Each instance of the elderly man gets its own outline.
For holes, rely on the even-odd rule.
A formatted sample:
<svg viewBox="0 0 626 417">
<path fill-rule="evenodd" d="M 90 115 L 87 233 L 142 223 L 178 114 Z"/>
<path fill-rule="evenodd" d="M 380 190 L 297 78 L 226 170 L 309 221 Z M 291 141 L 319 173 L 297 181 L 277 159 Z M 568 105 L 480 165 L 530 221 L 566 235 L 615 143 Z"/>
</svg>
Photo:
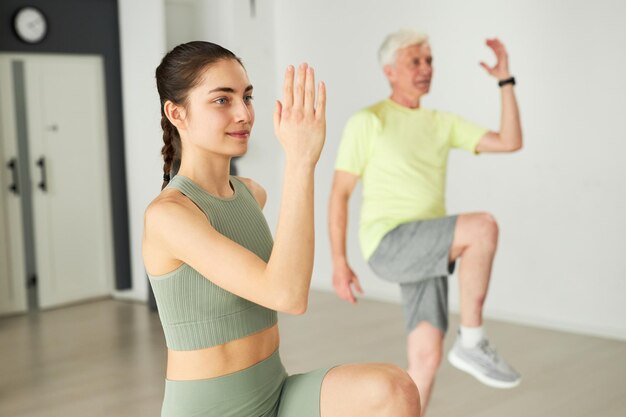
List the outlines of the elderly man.
<svg viewBox="0 0 626 417">
<path fill-rule="evenodd" d="M 475 153 L 492 152 L 513 152 L 522 148 L 522 134 L 514 89 L 515 81 L 509 71 L 507 51 L 498 39 L 488 39 L 485 44 L 495 52 L 497 62 L 493 67 L 480 63 L 488 74 L 495 78 L 501 91 L 502 108 L 500 132 L 489 131 L 452 114 L 421 107 L 421 98 L 429 92 L 433 73 L 431 48 L 425 35 L 409 30 L 403 30 L 387 36 L 379 51 L 379 61 L 391 87 L 390 97 L 357 112 L 347 122 L 338 153 L 330 203 L 329 219 L 333 261 L 333 285 L 339 297 L 355 304 L 356 300 L 353 290 L 362 293 L 359 281 L 346 259 L 346 237 L 348 201 L 359 179 L 364 183 L 359 235 L 363 255 L 374 272 L 381 278 L 400 285 L 408 335 L 408 371 L 420 390 L 423 410 L 427 407 L 436 372 L 441 362 L 444 336 L 448 326 L 447 279 L 460 257 L 459 275 L 461 323 L 456 342 L 447 356 L 451 364 L 490 386 L 502 388 L 515 387 L 520 381 L 520 375 L 502 359 L 489 343 L 484 331 L 482 313 L 498 239 L 498 225 L 488 213 L 467 213 L 451 216 L 446 213 L 444 197 L 448 153 L 451 148 L 461 148 Z"/>
</svg>

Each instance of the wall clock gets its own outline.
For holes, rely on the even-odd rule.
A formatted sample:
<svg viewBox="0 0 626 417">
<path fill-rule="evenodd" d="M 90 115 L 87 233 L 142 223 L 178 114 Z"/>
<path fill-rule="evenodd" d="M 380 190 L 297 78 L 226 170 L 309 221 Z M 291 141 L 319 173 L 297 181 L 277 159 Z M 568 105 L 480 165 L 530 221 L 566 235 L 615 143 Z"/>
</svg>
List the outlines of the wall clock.
<svg viewBox="0 0 626 417">
<path fill-rule="evenodd" d="M 13 22 L 15 32 L 21 41 L 33 44 L 42 41 L 46 35 L 48 27 L 45 15 L 37 8 L 29 6 L 30 7 L 24 7 L 18 10 L 14 17 Z"/>
</svg>

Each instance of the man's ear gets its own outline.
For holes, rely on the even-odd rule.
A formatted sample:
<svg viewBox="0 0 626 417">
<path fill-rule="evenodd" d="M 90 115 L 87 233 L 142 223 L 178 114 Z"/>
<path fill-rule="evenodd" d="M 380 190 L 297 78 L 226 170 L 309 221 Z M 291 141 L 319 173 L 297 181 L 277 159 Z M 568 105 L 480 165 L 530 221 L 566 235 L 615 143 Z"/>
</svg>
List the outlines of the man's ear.
<svg viewBox="0 0 626 417">
<path fill-rule="evenodd" d="M 394 74 L 394 70 L 393 66 L 388 64 L 383 67 L 383 71 L 385 75 L 390 82 L 393 80 Z"/>
<path fill-rule="evenodd" d="M 164 112 L 169 121 L 179 130 L 184 130 L 184 122 L 186 114 L 184 107 L 176 104 L 169 100 L 167 100 L 164 105 Z"/>
</svg>

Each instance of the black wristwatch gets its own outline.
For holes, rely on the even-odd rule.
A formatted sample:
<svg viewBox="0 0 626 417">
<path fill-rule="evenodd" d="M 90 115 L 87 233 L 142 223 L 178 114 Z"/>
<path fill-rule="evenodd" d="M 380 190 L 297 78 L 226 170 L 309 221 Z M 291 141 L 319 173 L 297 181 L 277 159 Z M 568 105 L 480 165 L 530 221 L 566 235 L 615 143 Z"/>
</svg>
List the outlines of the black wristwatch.
<svg viewBox="0 0 626 417">
<path fill-rule="evenodd" d="M 509 78 L 501 80 L 498 81 L 498 86 L 501 87 L 506 86 L 504 85 L 510 84 L 515 85 L 516 83 L 514 76 Z"/>
</svg>

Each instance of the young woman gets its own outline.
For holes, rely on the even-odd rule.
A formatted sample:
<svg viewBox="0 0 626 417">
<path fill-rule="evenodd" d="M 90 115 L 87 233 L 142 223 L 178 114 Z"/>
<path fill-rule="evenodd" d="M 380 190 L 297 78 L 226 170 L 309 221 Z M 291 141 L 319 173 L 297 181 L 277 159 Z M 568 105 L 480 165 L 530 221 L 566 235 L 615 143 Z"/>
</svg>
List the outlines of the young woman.
<svg viewBox="0 0 626 417">
<path fill-rule="evenodd" d="M 143 255 L 157 302 L 168 349 L 167 375 L 162 417 L 211 416 L 279 416 L 284 417 L 419 416 L 419 396 L 410 376 L 392 365 L 346 365 L 288 377 L 278 354 L 279 338 L 276 311 L 301 315 L 306 309 L 313 264 L 314 239 L 313 224 L 313 188 L 314 170 L 325 140 L 325 87 L 321 82 L 316 91 L 313 69 L 305 64 L 286 70 L 282 102 L 277 102 L 274 117 L 275 132 L 285 152 L 284 182 L 279 222 L 274 243 L 261 210 L 266 200 L 266 192 L 252 180 L 229 176 L 230 158 L 245 154 L 254 120 L 251 85 L 241 61 L 230 51 L 209 42 L 192 42 L 176 47 L 164 57 L 156 72 L 162 115 L 165 188 L 146 210 Z M 172 160 L 181 159 L 177 175 L 169 179 Z"/>
</svg>

